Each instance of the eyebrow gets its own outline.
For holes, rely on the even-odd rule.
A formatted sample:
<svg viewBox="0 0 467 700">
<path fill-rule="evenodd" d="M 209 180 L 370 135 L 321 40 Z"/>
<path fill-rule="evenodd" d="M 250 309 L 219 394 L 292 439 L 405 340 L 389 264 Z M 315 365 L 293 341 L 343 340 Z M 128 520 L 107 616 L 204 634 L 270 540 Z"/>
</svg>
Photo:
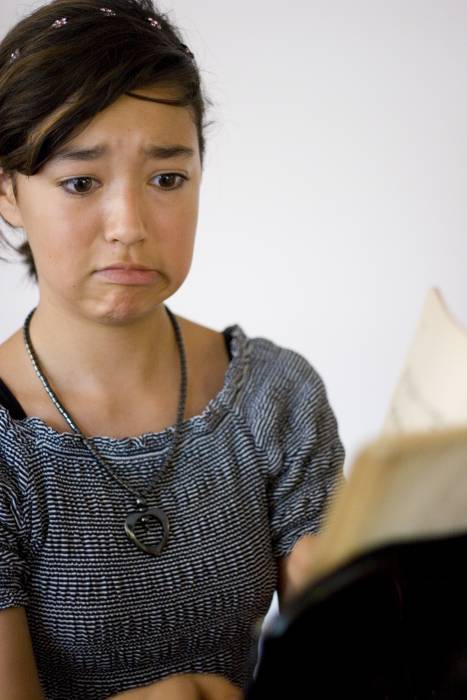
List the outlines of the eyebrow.
<svg viewBox="0 0 467 700">
<path fill-rule="evenodd" d="M 103 144 L 99 144 L 91 148 L 66 148 L 60 149 L 48 160 L 56 162 L 64 160 L 67 161 L 71 160 L 82 161 L 94 161 L 107 154 L 109 150 L 107 145 Z M 195 152 L 192 148 L 179 144 L 164 145 L 150 144 L 139 151 L 148 158 L 153 159 L 166 160 L 175 157 L 190 158 L 194 157 Z"/>
</svg>

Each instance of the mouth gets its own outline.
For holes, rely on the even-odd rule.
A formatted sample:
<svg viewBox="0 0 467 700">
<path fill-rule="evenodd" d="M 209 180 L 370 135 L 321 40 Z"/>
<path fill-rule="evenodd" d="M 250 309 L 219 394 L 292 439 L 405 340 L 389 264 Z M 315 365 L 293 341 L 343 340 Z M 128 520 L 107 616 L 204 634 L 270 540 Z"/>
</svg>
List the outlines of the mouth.
<svg viewBox="0 0 467 700">
<path fill-rule="evenodd" d="M 120 270 L 131 271 L 135 270 L 138 271 L 154 271 L 153 268 L 149 268 L 143 265 L 130 263 L 115 263 L 103 268 L 99 269 L 98 272 L 109 270 Z"/>
<path fill-rule="evenodd" d="M 143 267 L 138 267 L 125 265 L 116 267 L 115 266 L 97 270 L 96 274 L 98 278 L 106 282 L 123 285 L 151 285 L 158 281 L 160 275 L 156 270 Z"/>
</svg>

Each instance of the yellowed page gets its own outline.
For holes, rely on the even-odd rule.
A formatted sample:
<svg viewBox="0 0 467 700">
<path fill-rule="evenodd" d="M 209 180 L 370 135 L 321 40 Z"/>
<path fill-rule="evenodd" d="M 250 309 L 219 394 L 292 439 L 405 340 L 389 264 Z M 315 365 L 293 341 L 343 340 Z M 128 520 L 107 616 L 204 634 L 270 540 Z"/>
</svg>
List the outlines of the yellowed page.
<svg viewBox="0 0 467 700">
<path fill-rule="evenodd" d="M 310 553 L 306 581 L 315 580 L 343 565 L 351 559 L 368 551 L 395 542 L 467 532 L 467 331 L 449 313 L 438 289 L 432 288 L 429 292 L 400 378 L 391 400 L 381 435 L 362 449 L 352 465 L 348 476 L 329 506 L 317 546 Z"/>
<path fill-rule="evenodd" d="M 467 428 L 382 437 L 366 446 L 360 453 L 354 463 L 348 480 L 328 511 L 318 546 L 310 560 L 310 578 L 315 579 L 344 564 L 350 559 L 369 550 L 395 542 L 424 538 L 440 537 L 467 531 Z"/>
<path fill-rule="evenodd" d="M 431 288 L 428 293 L 424 307 L 398 383 L 393 394 L 384 423 L 382 433 L 386 434 L 417 431 L 428 431 L 457 426 L 467 425 L 467 330 L 450 315 L 439 289 Z"/>
</svg>

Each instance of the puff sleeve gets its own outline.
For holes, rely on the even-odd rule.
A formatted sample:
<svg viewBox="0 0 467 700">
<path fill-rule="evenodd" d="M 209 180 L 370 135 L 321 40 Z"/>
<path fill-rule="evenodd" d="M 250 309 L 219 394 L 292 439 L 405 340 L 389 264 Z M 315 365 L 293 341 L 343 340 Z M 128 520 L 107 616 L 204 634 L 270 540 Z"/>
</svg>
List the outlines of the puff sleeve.
<svg viewBox="0 0 467 700">
<path fill-rule="evenodd" d="M 10 472 L 0 460 L 0 609 L 25 605 L 29 604 L 29 599 L 26 588 L 27 567 L 23 533 L 24 533 L 22 510 L 22 495 Z"/>
<path fill-rule="evenodd" d="M 299 538 L 305 534 L 316 534 L 320 529 L 325 511 L 331 499 L 338 491 L 344 480 L 343 467 L 345 452 L 339 437 L 337 421 L 328 399 L 325 385 L 319 374 L 304 357 L 293 351 L 287 351 L 292 361 L 293 371 L 283 389 L 280 401 L 281 408 L 276 417 L 277 426 L 270 436 L 275 441 L 276 453 L 275 466 L 270 478 L 268 488 L 269 516 L 273 556 L 277 558 L 288 555 Z"/>
</svg>

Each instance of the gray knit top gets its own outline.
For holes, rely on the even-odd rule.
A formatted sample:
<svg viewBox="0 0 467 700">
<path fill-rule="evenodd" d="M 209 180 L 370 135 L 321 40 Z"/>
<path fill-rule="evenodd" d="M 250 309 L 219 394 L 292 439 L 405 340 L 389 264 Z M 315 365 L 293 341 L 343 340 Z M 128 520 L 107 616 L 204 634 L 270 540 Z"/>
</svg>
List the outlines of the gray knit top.
<svg viewBox="0 0 467 700">
<path fill-rule="evenodd" d="M 257 657 L 256 628 L 269 607 L 277 584 L 277 558 L 289 554 L 300 535 L 319 531 L 324 507 L 333 495 L 343 474 L 344 452 L 322 378 L 302 355 L 262 337 L 249 338 L 238 324 L 228 327 L 231 359 L 221 390 L 199 414 L 183 422 L 183 433 L 173 463 L 148 501 L 166 511 L 172 527 L 168 545 L 159 557 L 142 552 L 128 538 L 123 527 L 126 517 L 135 507 L 135 500 L 93 458 L 78 434 L 57 432 L 38 417 L 15 418 L 0 399 L 0 607 L 25 606 L 41 683 L 48 700 L 101 700 L 129 688 L 146 685 L 169 674 L 185 672 L 218 672 L 245 688 L 251 678 Z M 171 446 L 174 425 L 163 430 L 125 438 L 94 436 L 92 443 L 122 479 L 139 491 L 147 491 Z"/>
</svg>

